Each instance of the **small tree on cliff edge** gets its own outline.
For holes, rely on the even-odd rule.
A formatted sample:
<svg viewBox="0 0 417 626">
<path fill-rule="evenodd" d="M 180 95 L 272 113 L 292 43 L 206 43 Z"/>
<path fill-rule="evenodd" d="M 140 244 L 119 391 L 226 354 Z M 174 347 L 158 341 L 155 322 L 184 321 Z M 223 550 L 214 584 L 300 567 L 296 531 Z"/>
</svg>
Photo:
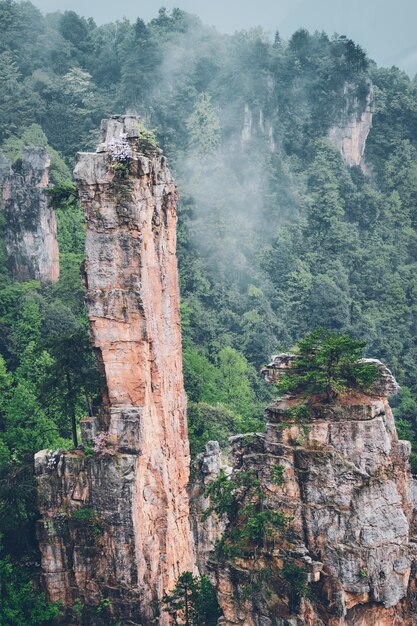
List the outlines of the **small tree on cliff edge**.
<svg viewBox="0 0 417 626">
<path fill-rule="evenodd" d="M 183 572 L 176 581 L 176 585 L 174 589 L 171 593 L 165 595 L 161 603 L 162 609 L 170 614 L 174 620 L 174 624 L 181 624 L 185 626 L 216 626 L 218 619 L 221 614 L 214 589 L 207 576 L 198 577 L 194 577 L 191 572 Z"/>
<path fill-rule="evenodd" d="M 309 395 L 316 394 L 326 394 L 327 402 L 332 402 L 340 395 L 350 390 L 357 389 L 364 391 L 368 391 L 379 375 L 378 368 L 374 365 L 360 362 L 366 343 L 353 339 L 345 334 L 338 334 L 319 328 L 309 334 L 297 344 L 299 358 L 295 362 L 293 371 L 289 370 L 287 374 L 283 375 L 278 384 L 279 392 L 305 393 Z"/>
</svg>

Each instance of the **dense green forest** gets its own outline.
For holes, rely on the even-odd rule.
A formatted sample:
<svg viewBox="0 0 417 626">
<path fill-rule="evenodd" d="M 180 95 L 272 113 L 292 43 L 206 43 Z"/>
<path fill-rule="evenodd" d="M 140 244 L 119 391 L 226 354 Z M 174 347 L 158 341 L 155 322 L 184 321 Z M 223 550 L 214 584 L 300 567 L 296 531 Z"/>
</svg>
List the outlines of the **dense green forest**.
<svg viewBox="0 0 417 626">
<path fill-rule="evenodd" d="M 0 571 L 9 572 L 0 594 L 9 599 L 0 607 L 0 624 L 43 624 L 55 609 L 27 599 L 26 585 L 37 558 L 34 537 L 36 503 L 33 476 L 33 454 L 41 448 L 71 447 L 71 417 L 82 418 L 96 399 L 99 381 L 94 358 L 89 348 L 80 272 L 84 241 L 83 216 L 70 178 L 76 151 L 96 148 L 100 119 L 116 113 L 137 112 L 155 133 L 170 162 L 180 190 L 178 252 L 181 282 L 185 382 L 188 395 L 191 449 L 194 457 L 211 438 L 225 445 L 230 434 L 262 428 L 262 410 L 273 392 L 258 376 L 259 368 L 273 352 L 289 348 L 308 331 L 320 325 L 331 331 L 346 332 L 367 344 L 367 355 L 381 359 L 392 369 L 403 388 L 395 407 L 400 434 L 414 444 L 413 467 L 417 472 L 417 136 L 417 82 L 397 69 L 377 68 L 360 47 L 345 37 L 299 31 L 288 41 L 269 37 L 259 29 L 223 36 L 182 10 L 161 11 L 151 22 L 125 20 L 101 26 L 70 11 L 43 16 L 30 2 L 0 1 L 0 150 L 17 163 L 25 145 L 47 146 L 52 156 L 50 196 L 57 213 L 61 268 L 61 281 L 48 289 L 35 282 L 13 283 L 9 276 L 3 239 L 0 248 L 0 532 L 2 547 Z M 367 176 L 357 167 L 346 167 L 337 149 L 325 138 L 345 107 L 344 85 L 349 84 L 363 106 L 372 83 L 374 94 L 374 122 L 366 147 Z M 252 128 L 244 143 L 245 109 L 252 114 Z M 21 579 L 22 590 L 11 591 L 11 576 Z"/>
</svg>

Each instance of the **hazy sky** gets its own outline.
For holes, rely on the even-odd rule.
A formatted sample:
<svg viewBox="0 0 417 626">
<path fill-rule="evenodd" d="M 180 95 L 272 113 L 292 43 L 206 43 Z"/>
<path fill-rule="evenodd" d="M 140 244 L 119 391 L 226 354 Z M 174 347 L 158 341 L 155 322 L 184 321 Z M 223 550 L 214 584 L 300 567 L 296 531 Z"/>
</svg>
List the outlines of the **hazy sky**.
<svg viewBox="0 0 417 626">
<path fill-rule="evenodd" d="M 146 21 L 156 16 L 160 5 L 170 9 L 177 6 L 200 17 L 206 24 L 214 25 L 222 32 L 232 33 L 236 30 L 245 29 L 260 25 L 272 33 L 277 30 L 286 38 L 301 26 L 311 30 L 323 30 L 330 34 L 337 33 L 347 35 L 365 48 L 371 57 L 380 64 L 389 66 L 395 64 L 413 75 L 417 72 L 417 0 L 179 0 L 175 1 L 153 0 L 31 0 L 44 12 L 59 10 L 63 11 L 71 9 L 82 15 L 94 17 L 98 24 L 126 17 L 132 20 L 139 16 Z"/>
</svg>

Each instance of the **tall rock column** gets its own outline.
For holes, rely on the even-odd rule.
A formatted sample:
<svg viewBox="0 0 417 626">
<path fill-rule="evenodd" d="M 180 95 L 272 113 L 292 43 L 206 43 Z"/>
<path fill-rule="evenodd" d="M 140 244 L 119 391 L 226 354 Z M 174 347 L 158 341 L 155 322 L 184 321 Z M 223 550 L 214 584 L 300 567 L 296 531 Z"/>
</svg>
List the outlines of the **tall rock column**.
<svg viewBox="0 0 417 626">
<path fill-rule="evenodd" d="M 186 418 L 186 399 L 183 385 L 178 280 L 176 256 L 176 188 L 165 159 L 144 133 L 138 117 L 122 116 L 103 121 L 97 153 L 79 153 L 74 175 L 85 212 L 87 228 L 85 269 L 87 310 L 92 340 L 106 382 L 101 415 L 95 419 L 84 419 L 82 425 L 83 440 L 102 441 L 102 449 L 89 459 L 82 451 L 67 452 L 56 460 L 57 471 L 48 469 L 51 457 L 44 452 L 37 456 L 41 510 L 44 516 L 39 535 L 49 596 L 71 602 L 77 595 L 91 603 L 104 596 L 109 599 L 111 616 L 138 624 L 167 623 L 167 615 L 159 615 L 158 602 L 181 572 L 194 569 L 187 489 L 189 474 L 189 451 Z M 100 545 L 90 555 L 91 546 L 83 545 L 73 528 L 73 511 L 88 507 L 99 521 Z M 56 530 L 56 520 L 63 505 L 72 546 L 69 558 L 63 531 Z M 61 555 L 51 557 L 51 542 Z M 54 526 L 53 539 L 46 524 L 51 520 Z M 57 591 L 64 582 L 65 591 Z M 53 572 L 59 570 L 59 581 Z"/>
<path fill-rule="evenodd" d="M 9 268 L 14 278 L 21 281 L 38 280 L 44 283 L 53 283 L 59 279 L 59 255 L 57 239 L 57 225 L 54 211 L 49 207 L 45 191 L 49 183 L 49 175 L 50 157 L 44 148 L 35 148 L 25 147 L 20 164 L 12 169 L 11 163 L 2 155 L 0 155 L 0 208 L 5 214 L 5 237 Z"/>
</svg>

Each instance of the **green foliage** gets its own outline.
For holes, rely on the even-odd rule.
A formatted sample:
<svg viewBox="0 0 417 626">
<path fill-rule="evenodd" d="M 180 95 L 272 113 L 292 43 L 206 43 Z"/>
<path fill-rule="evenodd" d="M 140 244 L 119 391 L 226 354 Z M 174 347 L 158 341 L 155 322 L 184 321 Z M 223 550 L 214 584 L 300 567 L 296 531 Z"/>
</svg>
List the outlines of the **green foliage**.
<svg viewBox="0 0 417 626">
<path fill-rule="evenodd" d="M 108 610 L 111 606 L 111 602 L 109 598 L 105 597 L 101 597 L 99 603 L 96 608 L 96 613 L 98 614 L 107 613 Z"/>
<path fill-rule="evenodd" d="M 84 450 L 85 456 L 88 458 L 93 458 L 95 454 L 94 449 L 94 445 L 92 441 L 90 440 L 89 440 L 85 443 Z"/>
<path fill-rule="evenodd" d="M 300 599 L 304 597 L 311 598 L 311 593 L 308 584 L 308 580 L 307 573 L 295 563 L 290 562 L 286 562 L 283 567 L 281 572 L 281 576 L 284 584 L 283 585 L 285 590 L 289 596 L 290 602 L 293 606 L 293 607 L 297 605 Z"/>
<path fill-rule="evenodd" d="M 127 178 L 129 176 L 130 168 L 130 164 L 127 162 L 118 162 L 116 161 L 111 164 L 110 168 L 114 173 L 116 177 L 116 178 L 123 179 Z"/>
<path fill-rule="evenodd" d="M 84 607 L 80 599 L 76 598 L 71 608 L 72 616 L 75 622 L 78 623 L 82 623 L 82 619 L 83 615 Z"/>
<path fill-rule="evenodd" d="M 206 575 L 199 578 L 193 576 L 191 572 L 183 572 L 176 581 L 176 585 L 173 591 L 165 595 L 161 604 L 162 609 L 170 614 L 176 624 L 181 623 L 185 626 L 216 626 L 218 619 L 221 615 L 214 589 Z"/>
<path fill-rule="evenodd" d="M 197 101 L 193 111 L 187 122 L 187 126 L 189 133 L 191 149 L 206 158 L 218 147 L 220 139 L 220 133 L 221 129 L 218 110 L 213 105 L 209 94 L 203 92 Z"/>
<path fill-rule="evenodd" d="M 279 464 L 275 464 L 272 468 L 270 474 L 270 479 L 272 483 L 276 485 L 282 487 L 285 482 L 285 467 Z"/>
<path fill-rule="evenodd" d="M 263 408 L 257 398 L 253 388 L 254 371 L 241 353 L 231 348 L 223 348 L 211 361 L 201 349 L 189 345 L 184 348 L 183 360 L 185 388 L 190 401 L 188 412 L 190 442 L 192 457 L 201 452 L 208 441 L 215 439 L 224 447 L 229 437 L 234 434 L 261 430 L 262 424 L 258 417 Z"/>
<path fill-rule="evenodd" d="M 89 507 L 82 507 L 71 512 L 69 519 L 70 526 L 75 529 L 79 528 L 84 530 L 87 534 L 94 541 L 98 540 L 101 536 L 103 531 L 99 515 L 97 511 Z M 104 604 L 103 609 L 104 611 Z"/>
<path fill-rule="evenodd" d="M 351 338 L 347 335 L 340 335 L 321 329 L 317 329 L 309 334 L 298 343 L 298 356 L 292 369 L 282 376 L 277 386 L 281 392 L 287 392 L 311 394 L 325 394 L 328 402 L 334 401 L 338 396 L 347 392 L 357 390 L 368 391 L 377 378 L 379 373 L 375 365 L 359 362 L 362 356 L 365 343 Z"/>
<path fill-rule="evenodd" d="M 21 130 L 18 136 L 14 135 L 9 137 L 1 146 L 2 152 L 11 160 L 12 164 L 16 164 L 22 159 L 24 147 L 45 147 L 51 158 L 50 176 L 52 182 L 58 186 L 74 186 L 70 181 L 71 174 L 69 169 L 59 152 L 49 145 L 47 137 L 39 124 L 32 124 Z"/>
<path fill-rule="evenodd" d="M 89 347 L 83 303 L 83 292 L 78 267 L 74 264 L 74 276 L 64 263 L 61 282 L 46 289 L 35 282 L 10 284 L 6 283 L 0 286 L 0 323 L 2 328 L 0 372 L 3 387 L 0 406 L 0 532 L 4 533 L 6 547 L 16 556 L 27 550 L 33 539 L 33 526 L 37 515 L 36 490 L 33 472 L 33 454 L 42 449 L 70 448 L 71 422 L 74 417 L 76 432 L 78 419 L 86 415 L 97 394 L 98 382 L 97 365 Z"/>
<path fill-rule="evenodd" d="M 289 421 L 294 421 L 298 423 L 302 423 L 304 421 L 308 420 L 310 416 L 310 411 L 307 405 L 303 404 L 298 404 L 291 407 L 286 411 L 286 415 Z"/>
<path fill-rule="evenodd" d="M 263 481 L 255 470 L 242 471 L 229 476 L 222 470 L 216 478 L 207 488 L 205 494 L 210 500 L 210 504 L 204 514 L 204 518 L 214 513 L 220 517 L 226 517 L 227 523 L 227 528 L 216 549 L 218 558 L 226 558 L 233 559 L 249 551 L 264 547 L 273 542 L 277 531 L 284 531 L 292 520 L 281 511 L 268 508 L 266 500 L 265 486 Z M 274 484 L 281 487 L 284 483 L 284 468 L 276 464 L 271 470 L 270 480 Z"/>
<path fill-rule="evenodd" d="M 219 352 L 217 360 L 217 371 L 215 375 L 215 379 L 217 392 L 217 400 L 221 402 L 242 417 L 251 417 L 253 413 L 254 397 L 254 393 L 251 387 L 249 379 L 249 367 L 244 356 L 234 349 L 230 347 L 226 347 Z"/>
<path fill-rule="evenodd" d="M 39 594 L 34 591 L 30 575 L 22 568 L 14 567 L 9 557 L 0 557 L 0 626 L 38 626 L 50 624 L 55 619 L 61 615 L 60 605 L 48 603 L 43 594 Z"/>
<path fill-rule="evenodd" d="M 72 512 L 70 517 L 71 521 L 77 524 L 86 525 L 92 525 L 96 523 L 99 518 L 98 514 L 94 509 L 87 507 L 76 509 Z"/>
<path fill-rule="evenodd" d="M 272 533 L 278 529 L 283 529 L 288 525 L 288 520 L 284 513 L 270 509 L 258 510 L 257 504 L 248 503 L 242 508 L 241 513 L 243 520 L 243 527 L 240 534 L 240 543 L 244 546 L 252 546 L 259 547 L 263 546 Z"/>
<path fill-rule="evenodd" d="M 217 440 L 222 447 L 226 447 L 230 436 L 241 431 L 242 419 L 238 417 L 231 411 L 221 404 L 211 405 L 202 402 L 198 403 L 190 402 L 188 406 L 187 414 L 191 456 L 194 457 L 203 450 L 208 441 Z"/>
<path fill-rule="evenodd" d="M 206 497 L 210 497 L 210 507 L 204 512 L 204 519 L 214 512 L 220 517 L 224 515 L 230 518 L 236 505 L 234 496 L 236 487 L 236 485 L 222 469 L 219 474 L 207 488 L 205 493 Z"/>
<path fill-rule="evenodd" d="M 395 402 L 393 411 L 395 417 L 395 421 L 399 439 L 410 441 L 412 447 L 412 451 L 410 457 L 410 463 L 413 474 L 417 474 L 417 427 L 416 420 L 417 410 L 416 403 L 409 389 L 405 386 L 401 388 L 398 400 Z"/>
<path fill-rule="evenodd" d="M 140 132 L 140 136 L 139 137 L 141 142 L 148 144 L 154 147 L 158 147 L 158 143 L 156 133 L 156 129 L 148 129 L 142 125 Z"/>
</svg>

